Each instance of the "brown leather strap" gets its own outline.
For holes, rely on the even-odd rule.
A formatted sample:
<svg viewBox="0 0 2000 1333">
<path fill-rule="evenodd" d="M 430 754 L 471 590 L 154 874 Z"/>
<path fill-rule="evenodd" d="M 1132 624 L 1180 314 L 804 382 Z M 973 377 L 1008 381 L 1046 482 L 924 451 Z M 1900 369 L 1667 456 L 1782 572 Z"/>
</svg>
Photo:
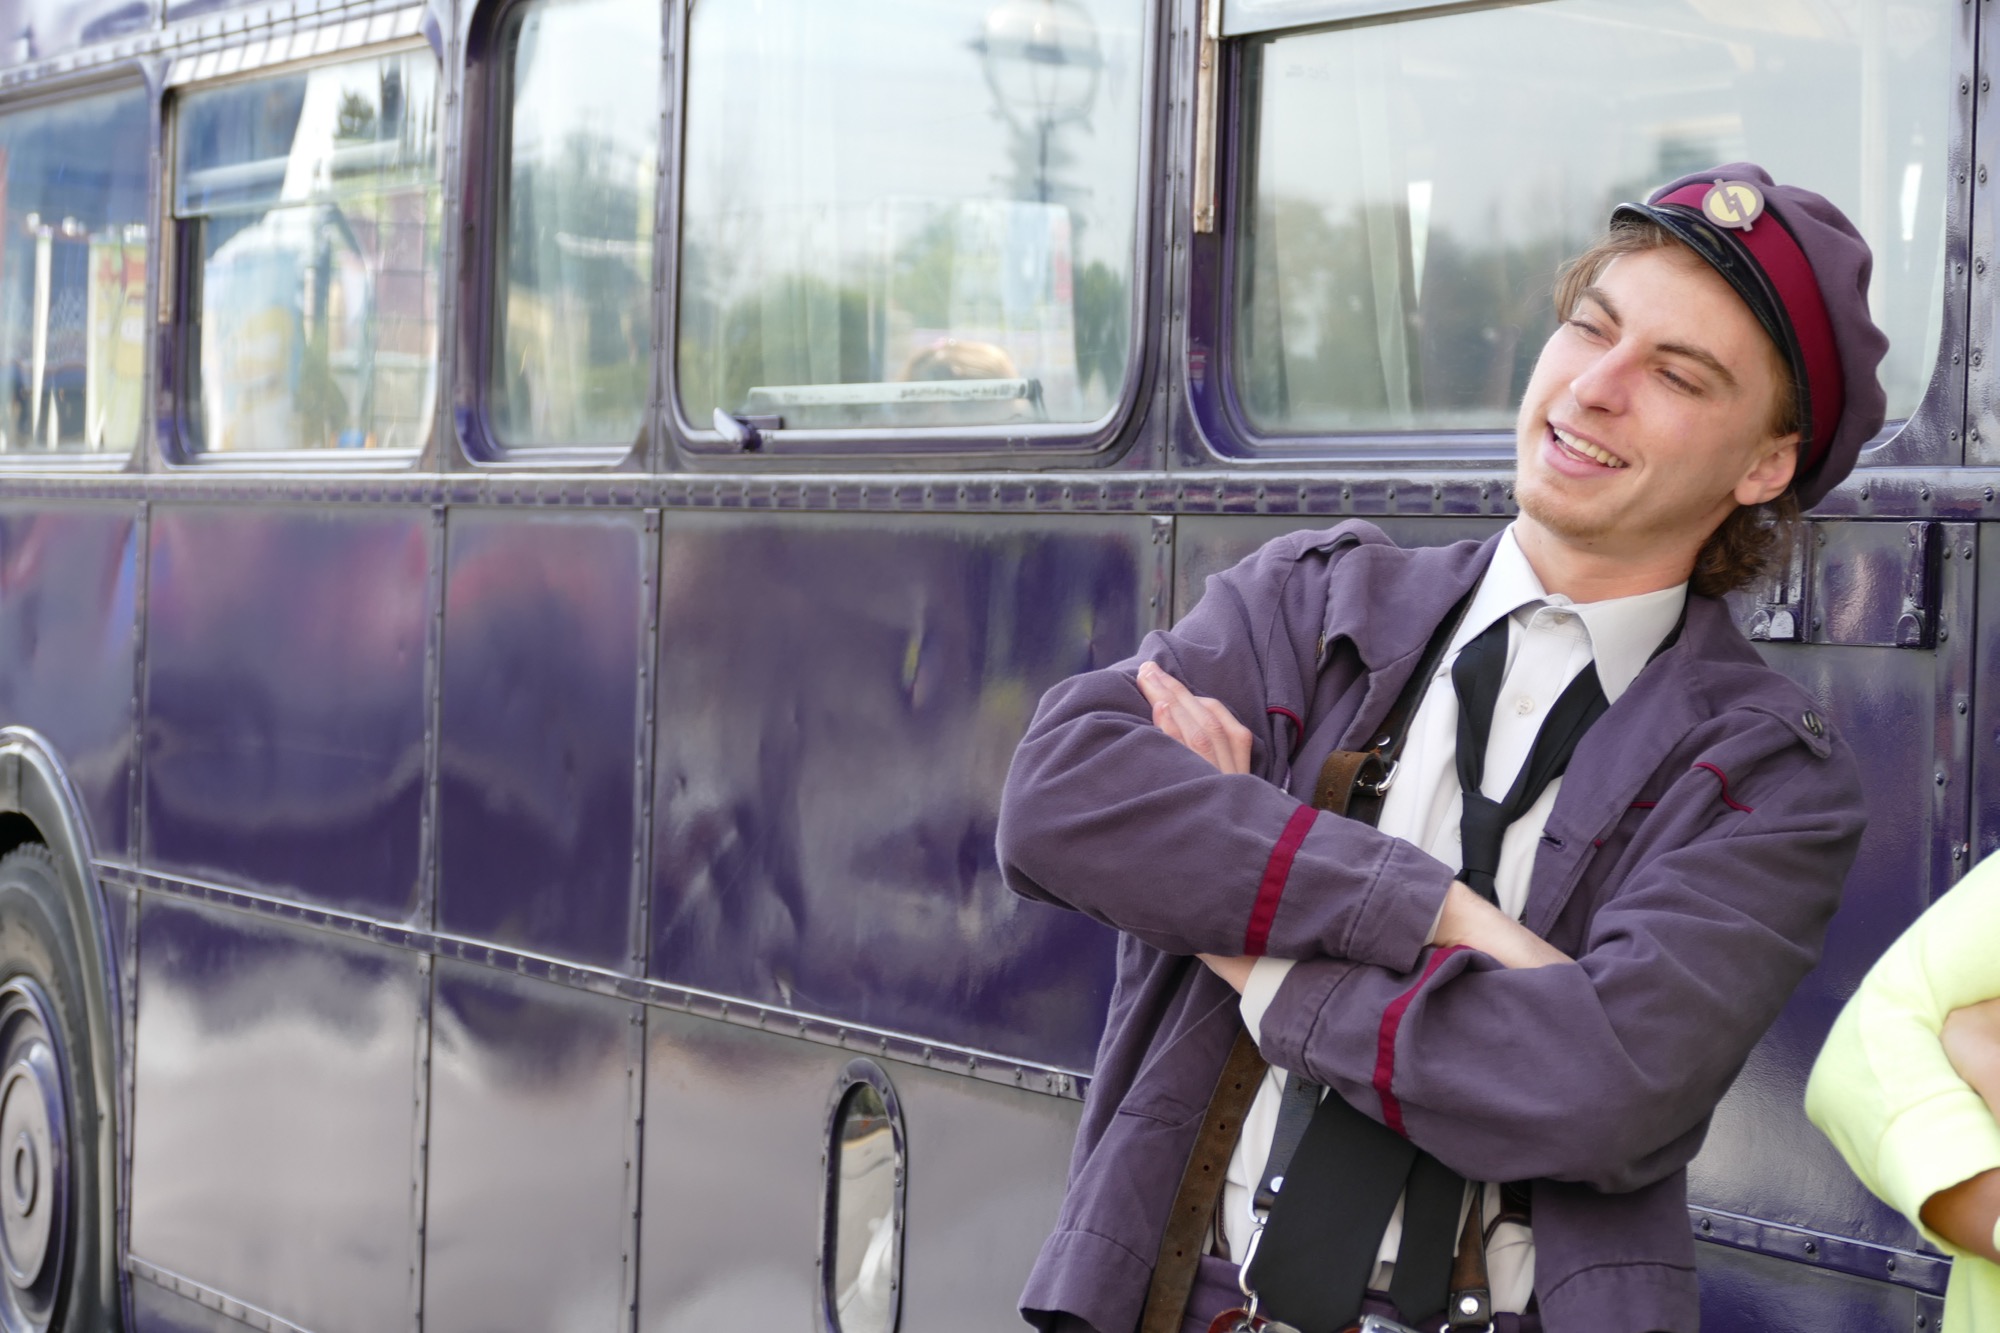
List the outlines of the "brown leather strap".
<svg viewBox="0 0 2000 1333">
<path fill-rule="evenodd" d="M 1205 1249 L 1209 1228 L 1223 1189 L 1225 1172 L 1247 1114 L 1268 1066 L 1246 1031 L 1239 1030 L 1217 1083 L 1167 1221 L 1140 1324 L 1140 1333 L 1179 1333 L 1194 1283 L 1199 1258 Z"/>
<path fill-rule="evenodd" d="M 1450 1333 L 1482 1333 L 1491 1327 L 1493 1315 L 1483 1221 L 1483 1187 L 1475 1183 L 1451 1272 L 1449 1304 L 1446 1312 Z"/>
<path fill-rule="evenodd" d="M 1338 815 L 1346 815 L 1359 783 L 1373 787 L 1380 784 L 1386 772 L 1379 751 L 1337 751 L 1329 754 L 1322 767 L 1315 785 L 1313 804 L 1315 808 Z"/>
</svg>

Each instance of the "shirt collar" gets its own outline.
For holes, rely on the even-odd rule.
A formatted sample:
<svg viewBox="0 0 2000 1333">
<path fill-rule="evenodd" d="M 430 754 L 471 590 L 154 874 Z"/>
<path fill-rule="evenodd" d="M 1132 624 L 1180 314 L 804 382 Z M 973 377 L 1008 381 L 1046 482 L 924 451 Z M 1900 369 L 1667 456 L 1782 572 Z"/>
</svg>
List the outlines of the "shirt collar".
<svg viewBox="0 0 2000 1333">
<path fill-rule="evenodd" d="M 1547 592 L 1517 542 L 1512 523 L 1501 535 L 1488 569 L 1450 646 L 1453 654 L 1497 620 L 1537 603 L 1572 610 L 1583 625 L 1606 699 L 1616 703 L 1681 618 L 1689 588 L 1686 582 L 1651 592 L 1587 603 L 1574 603 L 1565 596 Z"/>
</svg>

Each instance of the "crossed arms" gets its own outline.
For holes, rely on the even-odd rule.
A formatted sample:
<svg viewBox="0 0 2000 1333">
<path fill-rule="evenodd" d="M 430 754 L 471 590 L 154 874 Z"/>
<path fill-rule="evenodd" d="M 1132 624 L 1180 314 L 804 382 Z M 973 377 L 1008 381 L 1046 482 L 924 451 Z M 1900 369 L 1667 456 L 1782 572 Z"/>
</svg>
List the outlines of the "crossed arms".
<svg viewBox="0 0 2000 1333">
<path fill-rule="evenodd" d="M 1001 809 L 1000 857 L 1009 885 L 1025 895 L 1074 907 L 1169 955 L 1210 955 L 1224 974 L 1246 953 L 1296 960 L 1260 1025 L 1264 1055 L 1383 1118 L 1393 1096 L 1407 1136 L 1471 1179 L 1567 1179 L 1605 1190 L 1635 1190 L 1684 1166 L 1699 1145 L 1707 1118 L 1753 1044 L 1814 961 L 1864 824 L 1858 776 L 1844 751 L 1813 753 L 1783 718 L 1747 705 L 1686 723 L 1649 758 L 1621 746 L 1611 784 L 1648 785 L 1614 800 L 1645 800 L 1612 829 L 1580 825 L 1549 828 L 1568 839 L 1545 879 L 1563 884 L 1539 928 L 1571 946 L 1572 961 L 1454 884 L 1453 870 L 1411 845 L 1356 822 L 1307 811 L 1282 788 L 1287 735 L 1268 715 L 1347 716 L 1372 681 L 1356 647 L 1322 638 L 1341 549 L 1277 542 L 1222 576 L 1174 631 L 1149 637 L 1140 655 L 1188 687 L 1184 698 L 1133 663 L 1076 676 L 1049 692 L 1017 753 Z M 1383 1018 L 1396 1008 L 1392 1069 L 1384 1070 Z M 1652 688 L 1680 698 L 1694 677 L 1670 673 Z M 1592 797 L 1581 750 L 1570 777 L 1589 809 Z M 1728 773 L 1732 800 L 1722 801 L 1716 773 Z"/>
</svg>

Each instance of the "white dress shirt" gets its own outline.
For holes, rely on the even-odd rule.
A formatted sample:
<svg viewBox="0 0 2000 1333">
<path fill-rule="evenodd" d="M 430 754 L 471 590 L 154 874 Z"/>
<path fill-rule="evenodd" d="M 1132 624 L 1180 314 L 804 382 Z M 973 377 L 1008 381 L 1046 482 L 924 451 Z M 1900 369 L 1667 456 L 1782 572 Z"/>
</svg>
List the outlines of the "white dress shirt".
<svg viewBox="0 0 2000 1333">
<path fill-rule="evenodd" d="M 1394 783 L 1385 798 L 1377 826 L 1455 867 L 1461 864 L 1460 819 L 1462 797 L 1456 773 L 1457 700 L 1449 669 L 1464 646 L 1501 618 L 1510 618 L 1508 664 L 1496 705 L 1481 790 L 1492 799 L 1503 800 L 1530 752 L 1545 717 L 1569 682 L 1594 660 L 1605 697 L 1615 704 L 1678 621 L 1685 605 L 1686 584 L 1628 597 L 1581 604 L 1545 590 L 1509 527 L 1501 536 L 1493 560 L 1414 715 Z M 1258 1091 L 1226 1173 L 1222 1217 L 1230 1255 L 1245 1254 L 1255 1223 L 1248 1206 L 1269 1156 L 1286 1074 L 1273 1067 Z M 1562 781 L 1558 778 L 1504 834 L 1496 879 L 1499 907 L 1518 921 L 1525 907 L 1534 854 Z M 1531 1229 L 1507 1223 L 1495 1231 L 1487 1254 L 1494 1310 L 1521 1312 L 1532 1295 L 1534 1250 Z M 1242 1017 L 1252 1037 L 1294 962 L 1264 957 L 1254 965 L 1241 1000 Z M 1371 1287 L 1385 1291 L 1401 1239 L 1403 1206 L 1400 1200 L 1384 1234 Z M 1485 1217 L 1498 1213 L 1498 1185 L 1487 1185 Z"/>
</svg>

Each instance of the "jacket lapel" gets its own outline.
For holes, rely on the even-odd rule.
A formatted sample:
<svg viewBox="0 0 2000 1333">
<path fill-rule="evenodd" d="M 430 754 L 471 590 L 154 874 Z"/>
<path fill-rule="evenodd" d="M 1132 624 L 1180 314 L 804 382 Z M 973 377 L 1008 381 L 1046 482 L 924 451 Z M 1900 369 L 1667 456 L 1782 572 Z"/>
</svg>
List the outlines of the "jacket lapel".
<svg viewBox="0 0 2000 1333">
<path fill-rule="evenodd" d="M 1374 732 L 1395 702 L 1440 622 L 1483 576 L 1499 539 L 1497 533 L 1483 542 L 1465 541 L 1442 547 L 1401 548 L 1385 544 L 1365 544 L 1343 557 L 1343 566 L 1359 561 L 1362 565 L 1330 581 L 1317 666 L 1323 668 L 1331 651 L 1341 640 L 1352 644 L 1368 672 L 1363 701 L 1335 748 L 1351 750 L 1367 749 Z"/>
</svg>

